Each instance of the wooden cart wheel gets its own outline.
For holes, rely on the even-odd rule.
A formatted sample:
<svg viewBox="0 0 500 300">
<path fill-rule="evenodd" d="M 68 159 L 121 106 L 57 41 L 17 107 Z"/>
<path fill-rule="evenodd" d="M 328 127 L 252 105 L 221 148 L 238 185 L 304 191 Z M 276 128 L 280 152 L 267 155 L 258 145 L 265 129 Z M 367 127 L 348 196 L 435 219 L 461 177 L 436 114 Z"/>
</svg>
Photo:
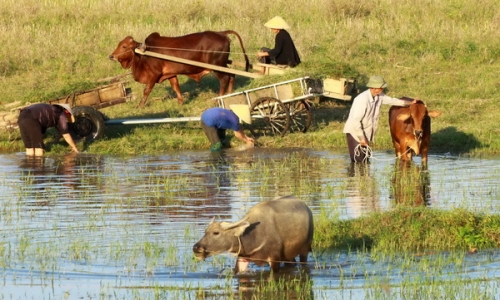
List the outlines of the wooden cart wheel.
<svg viewBox="0 0 500 300">
<path fill-rule="evenodd" d="M 310 104 L 304 100 L 296 101 L 286 103 L 285 106 L 287 107 L 291 121 L 290 126 L 290 131 L 295 132 L 301 132 L 305 133 L 308 129 L 312 121 L 312 111 L 311 113 L 312 108 Z"/>
<path fill-rule="evenodd" d="M 262 97 L 253 103 L 251 109 L 252 125 L 250 130 L 255 137 L 262 136 L 275 136 L 279 135 L 281 136 L 285 135 L 290 125 L 290 119 L 288 110 L 284 104 L 280 100 L 270 97 Z"/>
<path fill-rule="evenodd" d="M 88 106 L 78 106 L 72 108 L 75 119 L 75 123 L 69 123 L 69 131 L 73 139 L 77 142 L 83 140 L 88 141 L 92 141 L 102 136 L 104 131 L 104 117 L 99 111 L 92 107 Z"/>
</svg>

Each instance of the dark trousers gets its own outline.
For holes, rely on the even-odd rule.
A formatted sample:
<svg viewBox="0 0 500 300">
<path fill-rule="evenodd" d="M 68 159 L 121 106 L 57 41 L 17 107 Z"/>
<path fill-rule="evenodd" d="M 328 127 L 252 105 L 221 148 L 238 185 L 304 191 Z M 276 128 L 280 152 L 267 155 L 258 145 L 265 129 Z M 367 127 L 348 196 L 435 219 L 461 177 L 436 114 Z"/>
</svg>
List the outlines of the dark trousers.
<svg viewBox="0 0 500 300">
<path fill-rule="evenodd" d="M 359 144 L 359 142 L 355 140 L 353 136 L 351 134 L 347 133 L 346 135 L 349 152 L 351 160 L 351 162 L 361 162 L 366 161 L 368 160 L 366 152 L 362 152 L 360 148 L 359 151 L 355 151 L 356 148 Z"/>
<path fill-rule="evenodd" d="M 18 120 L 18 124 L 22 140 L 26 148 L 39 148 L 44 149 L 43 138 L 43 130 L 40 124 L 32 115 L 29 109 L 23 109 L 20 113 Z"/>
</svg>

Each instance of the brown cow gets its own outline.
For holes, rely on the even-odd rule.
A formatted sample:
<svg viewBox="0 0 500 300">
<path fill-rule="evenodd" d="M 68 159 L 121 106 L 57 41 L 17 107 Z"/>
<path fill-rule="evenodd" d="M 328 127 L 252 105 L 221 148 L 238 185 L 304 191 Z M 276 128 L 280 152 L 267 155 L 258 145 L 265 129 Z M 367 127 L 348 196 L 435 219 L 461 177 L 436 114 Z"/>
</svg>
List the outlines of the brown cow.
<svg viewBox="0 0 500 300">
<path fill-rule="evenodd" d="M 237 32 L 229 30 L 220 32 L 207 31 L 176 37 L 164 37 L 156 32 L 150 34 L 146 39 L 144 45 L 136 41 L 130 36 L 125 37 L 110 56 L 111 60 L 120 62 L 121 66 L 126 69 L 131 68 L 133 77 L 137 82 L 145 84 L 143 95 L 138 107 L 144 106 L 151 91 L 156 83 L 160 83 L 168 79 L 177 97 L 179 104 L 184 104 L 177 75 L 186 75 L 198 82 L 205 75 L 209 74 L 211 70 L 206 68 L 174 62 L 136 53 L 134 49 L 148 50 L 162 54 L 174 56 L 181 58 L 224 67 L 229 63 L 230 45 L 229 34 L 233 34 L 238 37 L 246 62 L 246 71 L 250 65 L 241 38 Z M 232 92 L 235 75 L 218 71 L 214 72 L 220 83 L 219 95 Z"/>
<path fill-rule="evenodd" d="M 427 111 L 426 105 L 422 101 L 418 100 L 415 104 L 405 107 L 392 106 L 389 111 L 389 122 L 392 139 L 397 157 L 403 160 L 411 160 L 413 153 L 416 155 L 421 155 L 423 164 L 427 164 L 427 159 L 429 147 L 431 130 L 431 119 L 439 116 L 442 113 L 438 111 Z M 403 97 L 402 100 L 412 100 L 414 99 Z"/>
</svg>

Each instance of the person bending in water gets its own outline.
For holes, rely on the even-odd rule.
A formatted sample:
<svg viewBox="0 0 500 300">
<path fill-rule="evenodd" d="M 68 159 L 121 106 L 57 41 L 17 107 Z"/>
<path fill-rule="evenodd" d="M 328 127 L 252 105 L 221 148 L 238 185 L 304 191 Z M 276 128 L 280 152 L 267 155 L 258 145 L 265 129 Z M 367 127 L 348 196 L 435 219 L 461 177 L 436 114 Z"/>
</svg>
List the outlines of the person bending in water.
<svg viewBox="0 0 500 300">
<path fill-rule="evenodd" d="M 48 128 L 55 127 L 75 153 L 79 152 L 74 141 L 68 131 L 68 122 L 74 122 L 75 119 L 70 106 L 67 104 L 56 104 L 38 103 L 26 107 L 21 110 L 18 120 L 18 124 L 23 142 L 26 149 L 26 155 L 31 156 L 44 156 L 44 151 L 43 136 Z"/>
<path fill-rule="evenodd" d="M 210 149 L 213 152 L 222 150 L 223 147 L 229 147 L 229 142 L 226 138 L 226 129 L 232 129 L 237 138 L 246 143 L 247 146 L 252 147 L 254 146 L 254 139 L 247 136 L 244 132 L 241 122 L 249 124 L 251 123 L 251 116 L 247 105 L 231 105 L 230 110 L 222 108 L 209 108 L 202 113 L 201 120 L 201 126 L 204 132 L 211 144 Z"/>
</svg>

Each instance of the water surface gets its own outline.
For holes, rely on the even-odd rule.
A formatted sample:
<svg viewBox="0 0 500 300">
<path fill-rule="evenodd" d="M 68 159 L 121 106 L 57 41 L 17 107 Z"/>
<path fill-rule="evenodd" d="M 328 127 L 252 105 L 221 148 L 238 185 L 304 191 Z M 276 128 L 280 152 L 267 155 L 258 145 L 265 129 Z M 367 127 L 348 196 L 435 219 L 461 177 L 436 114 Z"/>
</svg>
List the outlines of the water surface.
<svg viewBox="0 0 500 300">
<path fill-rule="evenodd" d="M 2 296 L 7 299 L 124 299 L 186 298 L 190 299 L 251 298 L 256 285 L 269 275 L 268 268 L 252 266 L 252 273 L 234 277 L 230 274 L 235 260 L 229 255 L 223 255 L 200 262 L 194 260 L 191 247 L 203 234 L 204 228 L 213 217 L 227 221 L 237 221 L 256 203 L 279 196 L 294 194 L 306 202 L 317 216 L 322 208 L 332 212 L 342 219 L 356 218 L 370 212 L 388 210 L 397 205 L 426 205 L 430 208 L 448 209 L 460 207 L 480 212 L 500 213 L 499 173 L 500 165 L 495 159 L 470 159 L 441 155 L 430 156 L 428 168 L 422 168 L 418 157 L 413 164 L 403 167 L 396 163 L 392 153 L 377 152 L 368 166 L 350 165 L 347 154 L 303 149 L 254 149 L 242 152 L 232 150 L 216 155 L 203 151 L 172 153 L 155 156 L 123 157 L 84 154 L 28 159 L 21 153 L 0 156 L 0 257 Z M 287 268 L 281 276 L 289 276 L 309 292 L 296 295 L 293 291 L 282 292 L 285 298 L 344 299 L 375 298 L 386 295 L 404 299 L 400 287 L 431 279 L 444 282 L 458 278 L 478 280 L 481 286 L 476 288 L 495 295 L 500 275 L 500 256 L 498 251 L 492 250 L 473 255 L 465 253 L 460 258 L 444 253 L 419 256 L 411 253 L 389 258 L 373 257 L 368 253 L 342 252 L 310 254 L 308 268 Z M 405 265 L 409 259 L 417 261 L 429 261 L 429 269 Z M 450 259 L 447 268 L 442 268 L 442 260 Z"/>
</svg>

